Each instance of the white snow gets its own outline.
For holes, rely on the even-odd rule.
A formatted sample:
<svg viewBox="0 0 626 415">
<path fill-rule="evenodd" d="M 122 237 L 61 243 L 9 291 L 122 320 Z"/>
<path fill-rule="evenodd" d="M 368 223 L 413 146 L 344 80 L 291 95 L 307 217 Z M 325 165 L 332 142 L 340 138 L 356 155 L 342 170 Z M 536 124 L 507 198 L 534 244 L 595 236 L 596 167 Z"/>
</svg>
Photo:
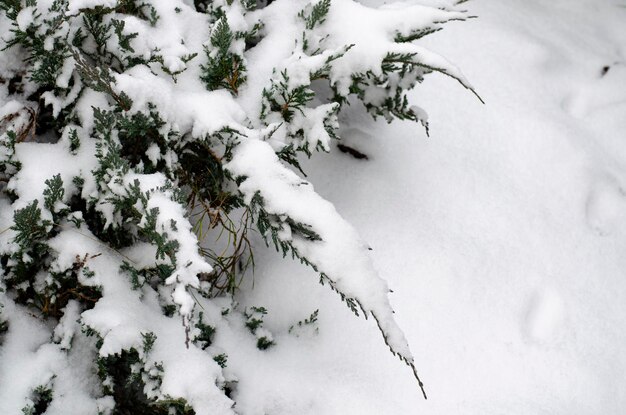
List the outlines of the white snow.
<svg viewBox="0 0 626 415">
<path fill-rule="evenodd" d="M 369 155 L 369 161 L 355 160 L 333 148 L 329 156 L 315 157 L 303 166 L 316 190 L 331 201 L 370 244 L 375 264 L 394 292 L 390 296 L 397 320 L 406 334 L 430 399 L 424 401 L 409 371 L 389 356 L 385 347 L 372 340 L 376 326 L 350 316 L 331 292 L 317 286 L 314 272 L 303 271 L 299 263 L 285 264 L 279 256 L 258 251 L 254 288 L 243 296 L 243 304 L 262 304 L 269 309 L 265 324 L 276 334 L 275 352 L 247 382 L 259 386 L 237 397 L 239 408 L 259 408 L 256 413 L 343 414 L 541 414 L 562 415 L 622 414 L 626 405 L 626 225 L 626 148 L 623 143 L 626 126 L 626 10 L 619 1 L 579 1 L 477 0 L 465 4 L 478 19 L 447 26 L 443 31 L 424 39 L 424 43 L 460 67 L 487 104 L 483 104 L 444 77 L 432 77 L 412 96 L 429 112 L 431 138 L 416 124 L 374 124 L 355 107 L 340 116 L 345 131 L 344 142 Z M 276 336 L 299 319 L 304 311 L 320 308 L 319 336 L 303 340 Z M 275 373 L 268 385 L 265 370 Z M 281 286 L 281 299 L 274 295 L 277 286 Z M 611 68 L 602 76 L 603 66 Z"/>
<path fill-rule="evenodd" d="M 321 241 L 314 244 L 300 236 L 294 235 L 288 239 L 299 254 L 316 266 L 320 273 L 324 273 L 340 292 L 358 301 L 366 317 L 371 314 L 377 322 L 391 350 L 412 364 L 412 355 L 402 332 L 393 319 L 393 311 L 387 298 L 388 288 L 386 283 L 379 278 L 367 254 L 366 248 L 353 228 L 338 214 L 333 206 L 314 192 L 311 185 L 283 166 L 277 163 L 277 157 L 269 143 L 253 139 L 242 142 L 234 152 L 233 160 L 224 166 L 237 177 L 246 177 L 239 187 L 248 205 L 257 192 L 265 197 L 264 207 L 269 214 L 288 217 L 299 223 L 308 225 L 319 234 Z M 287 223 L 280 225 L 286 234 L 292 236 Z"/>
<path fill-rule="evenodd" d="M 396 34 L 407 35 L 413 30 L 421 30 L 438 27 L 433 21 L 444 21 L 465 18 L 465 14 L 461 12 L 450 12 L 435 8 L 418 5 L 398 4 L 392 8 L 384 8 L 382 12 L 350 0 L 336 0 L 330 10 L 328 19 L 324 26 L 332 29 L 327 48 L 339 48 L 350 45 L 355 45 L 334 66 L 331 72 L 331 80 L 342 93 L 346 95 L 351 82 L 351 74 L 355 72 L 366 72 L 371 69 L 377 75 L 381 75 L 380 62 L 388 53 L 417 54 L 420 63 L 432 68 L 439 69 L 459 79 L 466 87 L 471 88 L 459 70 L 452 65 L 443 57 L 423 47 L 413 43 L 393 43 Z M 347 22 L 345 16 L 352 16 Z M 403 25 L 402 22 L 411 22 Z"/>
<path fill-rule="evenodd" d="M 375 124 L 356 101 L 340 113 L 342 142 L 368 155 L 368 160 L 356 160 L 336 149 L 322 126 L 325 105 L 306 109 L 293 124 L 316 127 L 310 143 L 330 144 L 331 152 L 301 162 L 317 192 L 334 204 L 324 201 L 298 175 L 276 163 L 275 149 L 248 130 L 227 169 L 246 178 L 240 187 L 249 199 L 260 189 L 267 197 L 266 210 L 314 225 L 325 242 L 309 245 L 284 225 L 280 233 L 331 277 L 346 294 L 357 298 L 378 317 L 394 350 L 415 362 L 430 398 L 425 402 L 411 371 L 388 352 L 374 321 L 354 317 L 334 292 L 318 284 L 318 274 L 265 248 L 258 235 L 254 238 L 256 270 L 237 296 L 238 308 L 222 299 L 191 297 L 200 283 L 195 274 L 212 269 L 200 256 L 181 207 L 155 189 L 165 183 L 162 175 L 142 176 L 142 190 L 152 192 L 147 208 L 159 207 L 159 230 L 180 236 L 179 268 L 158 291 L 164 299 L 171 295 L 185 314 L 204 312 L 204 321 L 216 327 L 214 343 L 205 352 L 193 343 L 187 348 L 181 317 L 162 317 L 156 291 L 147 286 L 135 290 L 119 269 L 125 259 L 139 269 L 154 266 L 155 247 L 143 243 L 120 252 L 105 247 L 87 230 L 63 225 L 49 246 L 57 256 L 50 268 L 61 271 L 73 268 L 76 258 L 92 255 L 85 264 L 98 272 L 90 279 L 81 275 L 81 284 L 101 287 L 103 296 L 92 309 L 84 311 L 72 300 L 55 329 L 0 292 L 11 333 L 0 346 L 0 414 L 20 413 L 33 386 L 55 383 L 49 414 L 95 414 L 113 406 L 92 370 L 94 339 L 80 334 L 80 323 L 98 330 L 103 336 L 102 357 L 136 347 L 148 368 L 161 363 L 165 369 L 158 397 L 183 396 L 198 413 L 261 415 L 535 414 L 566 415 L 622 414 L 626 405 L 626 173 L 626 7 L 617 0 L 509 0 L 475 0 L 465 5 L 478 19 L 451 25 L 413 45 L 394 46 L 398 52 L 413 52 L 468 84 L 464 76 L 431 49 L 458 65 L 487 105 L 442 75 L 434 75 L 410 97 L 428 111 L 430 139 L 416 123 Z M 275 65 L 290 59 L 298 83 L 307 84 L 306 71 L 321 62 L 288 53 L 302 28 L 289 18 L 304 2 L 279 0 L 241 20 L 234 9 L 228 19 L 234 30 L 262 18 L 268 35 L 247 55 L 248 81 L 236 98 L 228 92 L 199 90 L 197 64 L 176 79 L 160 77 L 157 67 L 137 67 L 117 77 L 116 88 L 133 98 L 133 111 L 145 111 L 149 102 L 159 105 L 167 124 L 198 138 L 225 128 L 260 127 L 260 92 L 269 85 Z M 85 91 L 77 108 L 82 144 L 76 155 L 69 155 L 66 135 L 57 144 L 19 143 L 16 152 L 25 165 L 7 186 L 19 193 L 17 204 L 0 198 L 0 248 L 6 252 L 13 210 L 39 198 L 51 171 L 62 176 L 67 200 L 74 193 L 73 176 L 85 177 L 84 195 L 93 192 L 92 106 L 107 107 L 101 94 Z M 381 20 L 368 8 L 385 2 L 333 0 L 335 6 L 319 33 L 343 12 L 354 17 L 328 40 L 333 49 L 370 39 L 350 50 L 330 74 L 345 89 L 346 66 L 368 69 L 378 65 L 399 24 L 402 35 L 410 32 L 403 19 L 438 16 L 443 20 L 467 15 L 418 5 L 445 6 L 444 0 L 413 1 L 387 6 Z M 168 16 L 168 1 L 153 1 L 163 18 L 155 28 L 129 17 L 125 32 L 141 31 L 136 48 L 159 48 L 167 69 L 183 69 L 182 55 L 201 51 L 208 27 L 194 32 L 203 20 L 187 8 Z M 262 328 L 251 334 L 237 312 L 256 305 L 268 308 Z M 112 3 L 108 0 L 71 0 L 70 10 Z M 158 338 L 150 354 L 141 350 L 142 334 L 151 332 Z M 22 103 L 13 100 L 0 106 L 0 116 L 23 111 Z M 290 333 L 290 328 L 319 308 L 318 321 Z M 211 357 L 228 351 L 228 365 L 223 372 Z M 264 352 L 255 347 L 259 335 L 276 342 Z M 220 389 L 227 381 L 235 384 L 232 401 Z M 20 15 L 20 26 L 29 25 L 33 18 L 25 8 Z M 15 63 L 2 60 L 0 72 L 10 74 Z M 68 85 L 71 63 L 56 83 Z M 56 112 L 68 103 L 48 97 Z M 148 156 L 155 161 L 162 156 L 152 147 Z M 136 177 L 131 172 L 124 177 L 126 186 Z"/>
</svg>

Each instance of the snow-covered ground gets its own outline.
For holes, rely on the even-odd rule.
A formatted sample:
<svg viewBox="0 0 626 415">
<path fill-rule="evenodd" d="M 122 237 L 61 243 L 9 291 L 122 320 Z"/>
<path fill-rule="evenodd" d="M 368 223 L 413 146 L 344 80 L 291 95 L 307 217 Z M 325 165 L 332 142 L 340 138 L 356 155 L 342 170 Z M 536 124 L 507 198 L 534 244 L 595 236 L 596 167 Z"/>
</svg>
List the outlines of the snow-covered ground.
<svg viewBox="0 0 626 415">
<path fill-rule="evenodd" d="M 487 104 L 483 105 L 454 81 L 432 74 L 412 97 L 430 113 L 431 137 L 427 138 L 418 124 L 373 122 L 356 110 L 348 114 L 344 140 L 370 157 L 364 162 L 335 150 L 329 155 L 318 155 L 304 165 L 316 190 L 333 202 L 370 245 L 377 268 L 393 290 L 390 297 L 413 351 L 430 399 L 424 401 L 410 370 L 388 352 L 373 322 L 354 317 L 334 293 L 318 284 L 314 273 L 265 249 L 257 249 L 254 288 L 240 299 L 243 304 L 267 307 L 266 327 L 274 333 L 277 346 L 259 354 L 253 370 L 240 380 L 238 407 L 256 414 L 392 415 L 407 414 L 622 414 L 626 405 L 626 101 L 626 2 L 619 0 L 474 0 L 466 5 L 479 19 L 453 24 L 424 41 L 459 66 Z M 287 335 L 288 327 L 319 308 L 318 332 L 306 326 Z M 276 286 L 284 295 L 276 297 Z"/>
</svg>

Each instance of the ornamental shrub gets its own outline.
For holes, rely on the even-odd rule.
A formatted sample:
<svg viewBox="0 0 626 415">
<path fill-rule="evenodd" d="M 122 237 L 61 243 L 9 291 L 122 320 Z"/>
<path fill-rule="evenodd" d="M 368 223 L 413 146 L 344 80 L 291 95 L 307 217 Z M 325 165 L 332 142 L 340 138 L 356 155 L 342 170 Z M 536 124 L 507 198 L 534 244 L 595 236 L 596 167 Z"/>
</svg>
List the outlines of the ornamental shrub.
<svg viewBox="0 0 626 415">
<path fill-rule="evenodd" d="M 406 94 L 429 73 L 440 72 L 471 88 L 456 68 L 440 56 L 419 45 L 419 39 L 440 29 L 445 22 L 469 17 L 457 5 L 438 0 L 429 6 L 401 3 L 374 8 L 349 0 L 0 0 L 0 20 L 0 345 L 5 362 L 1 368 L 12 385 L 0 393 L 5 414 L 235 414 L 239 373 L 229 368 L 231 351 L 268 350 L 276 344 L 272 334 L 263 327 L 265 308 L 240 309 L 233 298 L 253 255 L 249 231 L 258 231 L 269 245 L 313 268 L 355 313 L 375 318 L 388 348 L 415 371 L 412 355 L 387 299 L 388 287 L 374 271 L 366 247 L 351 226 L 299 174 L 298 155 L 330 150 L 339 136 L 338 114 L 347 105 L 360 105 L 375 118 L 413 120 L 427 126 L 426 112 L 409 102 Z M 206 241 L 205 235 L 228 234 L 228 245 Z M 317 312 L 297 327 L 316 323 Z M 251 347 L 233 340 L 248 338 Z"/>
</svg>

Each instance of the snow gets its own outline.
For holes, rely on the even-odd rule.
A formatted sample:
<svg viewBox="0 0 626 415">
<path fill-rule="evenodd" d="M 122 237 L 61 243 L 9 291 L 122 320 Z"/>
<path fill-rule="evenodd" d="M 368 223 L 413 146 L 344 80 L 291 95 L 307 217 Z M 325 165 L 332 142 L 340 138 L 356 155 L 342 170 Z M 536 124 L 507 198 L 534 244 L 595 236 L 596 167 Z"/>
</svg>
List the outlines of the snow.
<svg viewBox="0 0 626 415">
<path fill-rule="evenodd" d="M 128 280 L 120 277 L 117 271 L 125 258 L 119 253 L 112 250 L 105 250 L 98 257 L 89 259 L 89 266 L 102 271 L 93 278 L 102 287 L 103 296 L 96 304 L 94 308 L 83 312 L 81 323 L 101 333 L 103 338 L 100 356 L 110 356 L 132 348 L 141 350 L 141 333 L 154 333 L 157 339 L 151 352 L 143 355 L 146 366 L 159 362 L 164 368 L 161 391 L 165 395 L 184 397 L 200 413 L 232 414 L 231 407 L 232 403 L 217 386 L 215 381 L 222 378 L 217 365 L 210 356 L 194 346 L 186 348 L 184 341 L 184 328 L 179 318 L 168 318 L 154 313 L 154 309 L 159 307 L 155 292 L 149 289 L 133 291 Z M 101 247 L 86 229 L 83 233 L 73 233 L 74 244 L 91 254 Z M 66 231 L 55 237 L 57 241 L 70 232 Z M 202 306 L 210 311 L 211 304 L 207 302 Z M 58 332 L 64 331 L 65 321 Z"/>
<path fill-rule="evenodd" d="M 27 205 L 33 200 L 40 199 L 40 203 L 43 204 L 42 195 L 46 186 L 45 181 L 51 178 L 51 175 L 59 174 L 66 190 L 67 201 L 75 189 L 71 181 L 81 170 L 85 172 L 89 171 L 87 161 L 91 161 L 86 157 L 75 157 L 69 154 L 64 144 L 60 143 L 55 144 L 22 142 L 17 144 L 15 151 L 20 160 L 24 160 L 23 167 L 8 184 L 9 189 L 13 189 L 21 197 L 17 205 Z M 19 209 L 24 206 L 15 206 Z"/>
<path fill-rule="evenodd" d="M 272 385 L 265 384 L 238 397 L 238 407 L 260 407 L 257 413 L 358 414 L 621 414 L 626 403 L 626 359 L 623 329 L 626 322 L 626 204 L 626 153 L 623 146 L 626 100 L 624 64 L 626 57 L 626 10 L 616 1 L 545 2 L 481 0 L 464 4 L 477 19 L 447 26 L 445 30 L 425 38 L 423 43 L 458 65 L 484 99 L 486 106 L 444 77 L 430 77 L 413 96 L 429 113 L 431 138 L 414 124 L 374 124 L 355 107 L 340 115 L 343 141 L 368 155 L 369 161 L 356 160 L 333 149 L 330 155 L 315 157 L 303 166 L 318 193 L 331 201 L 373 248 L 371 254 L 383 278 L 388 280 L 396 318 L 407 337 L 430 399 L 424 401 L 409 371 L 387 356 L 388 352 L 370 338 L 376 331 L 374 324 L 351 317 L 333 295 L 317 285 L 314 273 L 302 270 L 298 263 L 286 264 L 276 255 L 258 251 L 254 288 L 243 296 L 243 304 L 263 304 L 269 311 L 266 325 L 276 333 L 292 325 L 305 310 L 320 309 L 319 336 L 296 341 L 278 336 L 274 366 L 283 367 Z M 273 293 L 278 285 L 284 294 L 278 300 Z M 262 382 L 262 373 L 247 382 Z M 603 66 L 611 67 L 602 77 Z"/>
<path fill-rule="evenodd" d="M 55 386 L 54 404 L 48 409 L 49 413 L 59 413 L 75 415 L 82 414 L 97 414 L 97 409 L 91 397 L 94 391 L 97 391 L 97 379 L 91 368 L 91 359 L 80 344 L 74 346 L 69 356 L 63 352 L 63 343 L 59 345 L 47 343 L 50 338 L 48 330 L 42 322 L 26 310 L 2 298 L 4 306 L 8 308 L 6 314 L 11 316 L 9 323 L 15 335 L 7 337 L 0 350 L 0 412 L 4 414 L 20 414 L 24 407 L 33 403 L 20 399 L 28 395 L 33 385 L 45 386 L 54 381 Z"/>
<path fill-rule="evenodd" d="M 621 414 L 626 403 L 626 359 L 622 329 L 626 321 L 626 238 L 626 154 L 623 146 L 626 100 L 624 65 L 626 11 L 611 1 L 544 2 L 534 1 L 497 2 L 484 0 L 465 4 L 478 19 L 453 25 L 423 41 L 461 68 L 487 104 L 483 105 L 443 77 L 428 80 L 414 95 L 430 114 L 431 139 L 414 124 L 374 124 L 355 107 L 341 115 L 343 141 L 368 155 L 369 161 L 355 160 L 333 148 L 330 156 L 314 158 L 303 166 L 318 193 L 332 201 L 369 244 L 377 268 L 389 283 L 396 318 L 408 338 L 429 397 L 425 402 L 409 372 L 372 339 L 376 326 L 350 316 L 324 287 L 318 287 L 314 273 L 281 261 L 280 255 L 258 251 L 253 290 L 242 295 L 243 304 L 263 304 L 269 311 L 265 323 L 275 334 L 277 355 L 260 370 L 271 370 L 276 384 L 258 386 L 237 396 L 238 408 L 263 408 L 251 413 L 358 414 Z M 294 340 L 276 335 L 294 323 L 304 311 L 320 309 L 318 337 Z M 267 373 L 252 374 L 246 384 L 261 383 Z M 276 286 L 281 286 L 281 299 L 274 296 Z M 602 67 L 612 67 L 603 77 Z"/>
<path fill-rule="evenodd" d="M 286 2 L 274 2 L 256 12 L 251 13 L 249 18 L 252 23 L 256 19 L 262 19 L 265 27 L 264 31 L 267 35 L 247 55 L 246 66 L 255 68 L 254 72 L 249 70 L 247 81 L 241 88 L 238 101 L 248 114 L 261 114 L 261 102 L 259 98 L 263 90 L 267 85 L 267 81 L 275 75 L 273 71 L 277 63 L 289 57 L 289 52 L 294 45 L 293 38 L 299 38 L 301 29 L 291 17 L 299 12 L 303 6 L 299 1 Z M 256 117 L 251 119 L 254 123 Z"/>
<path fill-rule="evenodd" d="M 17 25 L 20 30 L 25 31 L 34 21 L 33 14 L 37 9 L 33 6 L 29 6 L 21 9 L 17 17 L 16 21 Z"/>
<path fill-rule="evenodd" d="M 162 115 L 168 126 L 185 131 L 191 130 L 193 137 L 202 137 L 213 134 L 227 127 L 237 130 L 242 130 L 241 124 L 246 119 L 243 111 L 228 92 L 224 90 L 209 91 L 199 90 L 199 83 L 193 84 L 193 91 L 171 81 L 155 76 L 148 68 L 141 66 L 136 66 L 122 75 L 118 75 L 115 86 L 118 90 L 127 94 L 133 101 L 131 112 L 147 111 L 149 102 L 155 104 L 163 111 Z"/>
<path fill-rule="evenodd" d="M 420 62 L 428 67 L 440 70 L 458 79 L 467 89 L 471 87 L 459 70 L 442 57 L 425 48 L 412 43 L 396 43 L 392 40 L 399 34 L 405 36 L 415 31 L 439 27 L 439 24 L 432 24 L 433 21 L 445 21 L 467 18 L 463 12 L 454 12 L 418 5 L 398 4 L 394 7 L 383 8 L 382 12 L 350 0 L 337 0 L 329 12 L 328 20 L 322 26 L 332 28 L 328 48 L 339 48 L 349 45 L 355 45 L 334 66 L 331 72 L 331 82 L 346 96 L 350 86 L 352 73 L 357 72 L 364 73 L 371 69 L 376 76 L 382 73 L 380 63 L 388 53 L 416 54 Z M 351 16 L 350 22 L 345 22 L 346 16 Z"/>
<path fill-rule="evenodd" d="M 181 206 L 170 200 L 163 175 L 126 174 L 110 193 L 120 196 L 136 177 L 150 197 L 144 209 L 159 207 L 158 228 L 181 242 L 175 271 L 164 286 L 134 288 L 119 268 L 125 260 L 140 270 L 157 264 L 155 247 L 143 242 L 121 252 L 105 247 L 86 229 L 63 224 L 49 245 L 54 255 L 50 268 L 60 272 L 75 267 L 76 257 L 89 256 L 86 265 L 97 272 L 90 279 L 81 272 L 80 283 L 101 288 L 103 297 L 89 311 L 70 300 L 60 321 L 46 323 L 0 290 L 1 315 L 8 318 L 10 334 L 0 338 L 0 413 L 20 413 L 33 386 L 54 384 L 54 395 L 47 414 L 95 414 L 113 406 L 92 369 L 95 339 L 80 332 L 87 326 L 102 334 L 101 357 L 136 348 L 146 369 L 165 368 L 158 396 L 184 397 L 198 414 L 373 414 L 621 414 L 626 403 L 626 359 L 622 329 L 626 322 L 626 153 L 623 143 L 626 120 L 626 9 L 615 0 L 552 1 L 526 0 L 476 0 L 466 5 L 479 19 L 451 25 L 413 45 L 394 45 L 395 51 L 417 53 L 427 64 L 475 86 L 486 105 L 442 75 L 434 75 L 410 97 L 422 120 L 430 119 L 430 139 L 416 123 L 375 123 L 356 100 L 339 114 L 342 142 L 369 156 L 359 161 L 337 150 L 323 127 L 324 113 L 335 111 L 331 103 L 303 110 L 292 123 L 315 130 L 306 139 L 332 151 L 302 162 L 308 181 L 278 163 L 271 143 L 259 140 L 260 132 L 245 131 L 227 169 L 244 179 L 240 188 L 249 201 L 258 190 L 265 196 L 267 212 L 313 225 L 324 241 L 311 245 L 282 222 L 280 234 L 331 278 L 337 287 L 377 317 L 392 349 L 411 362 L 412 355 L 430 398 L 425 402 L 410 369 L 394 357 L 380 338 L 376 321 L 354 317 L 334 292 L 318 284 L 319 274 L 266 248 L 258 235 L 254 238 L 256 268 L 235 299 L 239 304 L 192 295 L 200 285 L 196 273 L 212 270 L 200 255 Z M 159 67 L 137 67 L 117 76 L 115 88 L 133 98 L 133 111 L 146 111 L 149 102 L 158 106 L 167 125 L 199 138 L 224 128 L 260 127 L 260 93 L 277 74 L 273 65 L 288 64 L 297 85 L 309 83 L 306 71 L 319 65 L 323 59 L 304 56 L 292 41 L 302 32 L 301 24 L 289 19 L 305 2 L 278 0 L 243 19 L 235 6 L 227 12 L 232 29 L 245 28 L 260 18 L 268 35 L 248 55 L 249 78 L 236 98 L 229 92 L 200 90 L 195 62 L 177 79 L 160 76 Z M 346 68 L 376 68 L 395 35 L 419 28 L 404 21 L 463 19 L 468 14 L 417 5 L 446 6 L 447 1 L 410 1 L 385 7 L 382 16 L 369 9 L 381 1 L 332 0 L 336 6 L 317 32 L 340 25 L 326 45 L 337 50 L 364 38 L 335 65 L 330 77 L 345 89 Z M 22 142 L 15 149 L 24 166 L 8 185 L 20 197 L 14 205 L 0 197 L 0 248 L 8 252 L 12 211 L 40 198 L 51 172 L 61 174 L 68 199 L 74 194 L 73 176 L 85 178 L 84 195 L 95 194 L 91 106 L 107 107 L 103 95 L 85 90 L 77 109 L 81 148 L 71 156 L 66 132 L 57 144 Z M 142 32 L 132 44 L 138 49 L 159 49 L 169 70 L 183 69 L 182 55 L 201 51 L 209 26 L 186 6 L 174 15 L 167 0 L 153 1 L 163 19 L 154 27 L 129 17 L 125 32 Z M 217 328 L 213 344 L 205 350 L 186 343 L 187 320 L 158 314 L 163 298 L 173 298 L 185 317 L 203 311 L 205 322 Z M 242 309 L 264 306 L 263 326 L 252 333 L 243 325 Z M 113 4 L 107 0 L 71 0 L 70 9 Z M 23 111 L 23 103 L 9 101 L 0 107 L 0 116 Z M 141 349 L 142 334 L 154 333 L 157 339 L 151 352 Z M 57 85 L 68 85 L 73 64 L 69 58 Z M 266 351 L 257 350 L 256 339 L 262 336 L 276 343 Z M 227 351 L 229 365 L 222 371 L 212 357 Z M 72 99 L 57 100 L 50 94 L 47 101 L 57 112 Z M 25 8 L 19 16 L 20 26 L 30 25 L 33 15 Z M 314 310 L 319 310 L 318 322 L 299 326 Z M 231 401 L 221 389 L 227 381 L 235 385 Z M 0 70 L 11 74 L 13 64 L 3 55 Z M 334 20 L 347 13 L 354 17 L 347 25 Z M 158 161 L 161 151 L 153 146 L 147 156 Z"/>
<path fill-rule="evenodd" d="M 105 8 L 114 7 L 116 3 L 112 0 L 70 0 L 69 3 L 68 12 L 72 14 L 76 13 L 81 9 L 93 8 L 97 7 L 101 7 Z"/>
<path fill-rule="evenodd" d="M 371 312 L 392 352 L 397 354 L 408 363 L 412 363 L 412 355 L 402 331 L 393 319 L 393 311 L 387 298 L 388 288 L 385 282 L 379 278 L 367 254 L 367 249 L 352 227 L 339 216 L 334 207 L 314 192 L 311 185 L 277 162 L 277 157 L 268 143 L 252 139 L 241 143 L 234 152 L 233 160 L 225 166 L 236 177 L 245 177 L 239 187 L 248 206 L 257 194 L 263 195 L 265 201 L 263 207 L 271 215 L 288 217 L 295 221 L 310 226 L 321 238 L 320 243 L 312 243 L 302 236 L 292 235 L 288 223 L 281 223 L 282 239 L 290 242 L 297 252 L 312 263 L 320 273 L 325 274 L 338 291 L 357 301 L 367 317 Z"/>
</svg>

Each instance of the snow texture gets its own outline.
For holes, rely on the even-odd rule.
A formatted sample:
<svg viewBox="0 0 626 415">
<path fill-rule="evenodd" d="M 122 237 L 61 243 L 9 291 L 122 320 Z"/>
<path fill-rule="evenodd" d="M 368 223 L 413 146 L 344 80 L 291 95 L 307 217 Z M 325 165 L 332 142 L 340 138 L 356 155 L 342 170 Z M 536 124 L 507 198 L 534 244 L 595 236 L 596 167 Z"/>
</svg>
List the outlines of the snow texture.
<svg viewBox="0 0 626 415">
<path fill-rule="evenodd" d="M 266 323 L 275 331 L 293 324 L 288 318 L 303 309 L 320 309 L 319 334 L 307 343 L 307 359 L 284 355 L 280 361 L 287 370 L 275 376 L 279 383 L 258 388 L 246 395 L 247 403 L 262 406 L 266 412 L 313 414 L 536 414 L 563 415 L 622 414 L 626 403 L 626 358 L 623 328 L 626 323 L 626 196 L 626 152 L 623 141 L 626 128 L 626 12 L 621 1 L 481 1 L 464 3 L 477 19 L 450 27 L 424 40 L 425 46 L 437 50 L 459 66 L 487 104 L 483 105 L 442 77 L 425 83 L 414 95 L 428 110 L 431 122 L 429 140 L 415 124 L 375 124 L 354 108 L 340 115 L 342 142 L 369 156 L 366 162 L 334 150 L 326 159 L 313 159 L 303 166 L 316 190 L 350 220 L 371 246 L 373 261 L 394 292 L 389 297 L 413 351 L 429 396 L 425 402 L 412 381 L 385 355 L 385 350 L 367 339 L 376 326 L 342 315 L 327 292 L 300 278 L 298 264 L 284 264 L 274 255 L 259 258 L 254 290 L 246 295 L 246 303 L 262 303 L 273 312 Z M 285 287 L 286 296 L 278 299 L 271 295 L 273 286 Z"/>
<path fill-rule="evenodd" d="M 159 51 L 163 62 L 137 67 L 115 77 L 115 92 L 124 92 L 134 101 L 129 113 L 146 112 L 149 103 L 157 105 L 167 127 L 199 139 L 228 127 L 239 141 L 227 169 L 241 179 L 240 190 L 248 202 L 261 193 L 267 213 L 310 225 L 323 240 L 311 244 L 282 222 L 279 234 L 347 296 L 355 299 L 376 321 L 353 318 L 330 290 L 317 284 L 319 274 L 262 249 L 265 242 L 256 237 L 256 274 L 232 301 L 190 297 L 200 283 L 196 275 L 212 268 L 200 255 L 181 206 L 171 201 L 164 176 L 112 172 L 106 195 L 125 197 L 128 186 L 139 178 L 142 192 L 150 194 L 144 210 L 159 207 L 158 228 L 176 236 L 181 245 L 176 270 L 159 291 L 146 286 L 136 289 L 119 269 L 126 260 L 142 270 L 159 263 L 153 245 L 139 244 L 119 252 L 101 244 L 87 228 L 63 223 L 49 245 L 55 254 L 51 269 L 68 270 L 82 257 L 95 274 L 80 273 L 80 284 L 100 288 L 103 298 L 85 312 L 70 300 L 59 322 L 45 323 L 0 290 L 0 317 L 8 321 L 9 331 L 0 342 L 0 414 L 17 414 L 34 403 L 27 398 L 37 386 L 55 386 L 47 415 L 109 413 L 113 404 L 91 366 L 94 359 L 136 349 L 146 374 L 163 370 L 159 386 L 147 374 L 145 394 L 154 398 L 184 397 L 198 414 L 478 414 L 621 414 L 626 403 L 626 359 L 622 329 L 626 323 L 626 152 L 622 143 L 626 124 L 626 9 L 616 0 L 474 2 L 464 5 L 479 18 L 409 44 L 392 42 L 417 30 L 437 30 L 440 22 L 468 17 L 438 0 L 385 5 L 380 1 L 334 0 L 328 19 L 315 28 L 312 40 L 335 52 L 355 44 L 329 68 L 329 83 L 345 95 L 353 71 L 378 71 L 387 52 L 416 54 L 427 69 L 454 77 L 471 89 L 466 77 L 433 50 L 437 50 L 460 66 L 487 105 L 439 76 L 409 97 L 429 109 L 431 139 L 414 123 L 387 124 L 372 121 L 355 99 L 338 114 L 342 143 L 368 156 L 364 162 L 335 149 L 322 121 L 336 110 L 320 102 L 295 121 L 313 132 L 302 141 L 331 151 L 329 155 L 302 161 L 307 182 L 279 162 L 275 152 L 290 143 L 289 130 L 261 117 L 261 95 L 285 68 L 294 73 L 288 88 L 311 85 L 310 72 L 319 69 L 327 55 L 308 55 L 292 40 L 301 36 L 303 23 L 293 19 L 306 2 L 279 0 L 242 18 L 237 3 L 227 14 L 232 29 L 243 30 L 261 19 L 265 36 L 247 56 L 248 78 L 236 98 L 226 91 L 205 91 L 198 81 L 198 65 L 185 62 L 184 56 L 203 52 L 209 27 L 186 0 L 175 14 L 169 1 L 152 1 L 162 19 L 154 27 L 127 16 L 125 32 L 141 34 L 131 42 L 137 51 Z M 85 90 L 76 109 L 82 146 L 71 154 L 67 133 L 56 143 L 18 143 L 14 154 L 23 164 L 6 187 L 19 197 L 16 203 L 0 197 L 0 253 L 11 254 L 13 212 L 42 197 L 46 179 L 59 173 L 64 185 L 66 203 L 78 190 L 71 179 L 84 178 L 83 197 L 99 193 L 93 175 L 95 146 L 93 107 L 108 107 L 101 93 Z M 183 340 L 199 333 L 184 320 L 201 311 L 218 334 L 208 350 Z M 419 368 L 430 398 L 424 401 L 414 380 L 376 338 L 377 322 L 392 350 Z M 260 305 L 268 309 L 263 328 L 252 334 L 244 326 L 241 309 Z M 0 117 L 15 114 L 12 124 L 28 124 L 26 104 L 0 96 Z M 11 51 L 0 55 L 0 75 L 9 77 L 19 68 Z M 183 317 L 160 315 L 162 297 L 173 297 Z M 76 0 L 69 3 L 70 14 L 86 7 L 111 6 L 112 1 Z M 56 85 L 68 86 L 75 62 L 69 57 Z M 18 16 L 19 27 L 27 27 L 36 18 L 28 7 Z M 112 225 L 118 220 L 111 205 L 98 205 Z M 151 332 L 157 340 L 151 350 L 142 349 L 142 337 Z M 263 335 L 276 345 L 261 352 L 254 344 Z M 228 367 L 223 370 L 212 358 L 228 350 Z M 70 103 L 46 96 L 56 113 Z M 369 90 L 364 102 L 381 100 L 381 89 Z M 222 391 L 226 382 L 237 385 L 231 400 Z M 100 333 L 102 344 L 96 349 L 96 338 L 83 332 L 87 327 Z M 320 312 L 316 322 L 298 326 L 316 309 Z M 149 159 L 168 157 L 151 148 Z M 0 163 L 9 154 L 0 146 Z M 421 121 L 427 115 L 415 107 Z M 175 77 L 161 76 L 184 70 Z"/>
</svg>

